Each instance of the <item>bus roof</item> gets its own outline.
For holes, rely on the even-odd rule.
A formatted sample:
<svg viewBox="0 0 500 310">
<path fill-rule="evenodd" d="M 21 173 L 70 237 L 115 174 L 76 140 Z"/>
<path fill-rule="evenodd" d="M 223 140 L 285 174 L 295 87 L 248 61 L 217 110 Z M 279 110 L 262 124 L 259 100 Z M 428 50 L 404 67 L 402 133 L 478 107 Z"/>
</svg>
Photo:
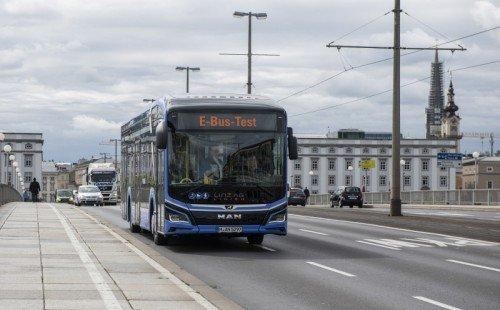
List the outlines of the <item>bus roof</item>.
<svg viewBox="0 0 500 310">
<path fill-rule="evenodd" d="M 274 101 L 269 98 L 261 96 L 257 96 L 237 94 L 226 94 L 222 95 L 188 95 L 184 97 L 178 97 L 170 99 L 168 104 L 168 108 L 179 108 L 177 107 L 196 108 L 205 107 L 228 108 L 232 107 L 237 108 L 246 108 L 253 109 L 257 108 L 264 109 L 284 111 L 283 107 L 277 105 Z"/>
</svg>

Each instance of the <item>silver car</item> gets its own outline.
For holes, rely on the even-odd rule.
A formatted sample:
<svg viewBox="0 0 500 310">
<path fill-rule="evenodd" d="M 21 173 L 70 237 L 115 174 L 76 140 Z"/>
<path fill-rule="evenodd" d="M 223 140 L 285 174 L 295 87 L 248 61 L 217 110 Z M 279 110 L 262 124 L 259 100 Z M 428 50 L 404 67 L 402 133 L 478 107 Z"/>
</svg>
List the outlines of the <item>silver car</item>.
<svg viewBox="0 0 500 310">
<path fill-rule="evenodd" d="M 103 196 L 100 191 L 98 187 L 93 185 L 84 185 L 79 187 L 77 192 L 75 196 L 75 204 L 76 206 L 85 205 L 98 205 L 102 206 L 103 204 Z"/>
</svg>

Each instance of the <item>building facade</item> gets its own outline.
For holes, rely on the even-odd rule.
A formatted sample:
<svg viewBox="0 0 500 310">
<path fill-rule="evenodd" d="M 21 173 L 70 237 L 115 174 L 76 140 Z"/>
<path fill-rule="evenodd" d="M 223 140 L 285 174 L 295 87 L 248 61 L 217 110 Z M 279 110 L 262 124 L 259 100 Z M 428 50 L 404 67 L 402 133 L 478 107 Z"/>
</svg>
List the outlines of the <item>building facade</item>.
<svg viewBox="0 0 500 310">
<path fill-rule="evenodd" d="M 334 190 L 337 186 L 346 185 L 357 186 L 371 192 L 389 191 L 391 179 L 391 163 L 392 157 L 390 133 L 364 134 L 364 138 L 353 139 L 345 130 L 338 133 L 329 133 L 325 135 L 317 135 L 297 134 L 299 151 L 299 159 L 294 161 L 289 160 L 287 176 L 291 187 L 309 187 L 311 194 L 325 194 Z M 401 171 L 401 187 L 403 191 L 427 189 L 436 190 L 455 189 L 455 168 L 439 167 L 437 163 L 437 152 L 457 152 L 459 140 L 453 139 L 401 139 L 401 158 L 404 162 Z M 375 167 L 371 169 L 362 169 L 359 163 L 369 159 L 375 161 Z"/>
<path fill-rule="evenodd" d="M 496 157 L 486 157 L 478 158 L 477 161 L 474 159 L 468 159 L 463 161 L 462 166 L 462 181 L 464 189 L 500 189 L 500 157 Z"/>
<path fill-rule="evenodd" d="M 42 181 L 40 184 L 41 188 L 41 192 L 40 199 L 47 202 L 54 202 L 56 190 L 61 189 L 76 189 L 76 185 L 70 180 L 70 175 L 73 170 L 73 165 L 66 163 L 57 163 L 50 161 L 42 163 Z"/>
<path fill-rule="evenodd" d="M 28 188 L 31 181 L 35 178 L 41 181 L 42 172 L 43 150 L 43 144 L 44 142 L 42 133 L 13 133 L 5 133 L 5 140 L 0 143 L 0 183 L 10 184 L 14 181 L 16 189 L 20 190 L 20 186 L 17 183 L 17 178 L 13 178 L 12 162 L 8 160 L 9 155 L 14 155 L 20 169 L 25 187 Z M 6 154 L 3 150 L 4 146 L 8 144 L 12 147 L 12 153 Z"/>
</svg>

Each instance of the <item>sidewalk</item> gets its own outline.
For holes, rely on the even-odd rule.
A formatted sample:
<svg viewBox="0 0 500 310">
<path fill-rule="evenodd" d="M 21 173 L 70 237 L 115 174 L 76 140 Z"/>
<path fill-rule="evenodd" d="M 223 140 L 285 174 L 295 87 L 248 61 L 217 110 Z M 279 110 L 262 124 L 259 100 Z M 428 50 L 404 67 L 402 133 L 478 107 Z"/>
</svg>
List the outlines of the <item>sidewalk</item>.
<svg viewBox="0 0 500 310">
<path fill-rule="evenodd" d="M 227 300 L 213 292 L 200 281 L 193 277 L 194 281 L 205 294 L 215 296 L 211 302 L 181 280 L 165 267 L 143 251 L 109 228 L 101 224 L 79 209 L 61 204 L 10 203 L 0 208 L 0 309 L 167 309 L 204 309 L 235 308 Z M 169 266 L 171 270 L 177 266 Z"/>
</svg>

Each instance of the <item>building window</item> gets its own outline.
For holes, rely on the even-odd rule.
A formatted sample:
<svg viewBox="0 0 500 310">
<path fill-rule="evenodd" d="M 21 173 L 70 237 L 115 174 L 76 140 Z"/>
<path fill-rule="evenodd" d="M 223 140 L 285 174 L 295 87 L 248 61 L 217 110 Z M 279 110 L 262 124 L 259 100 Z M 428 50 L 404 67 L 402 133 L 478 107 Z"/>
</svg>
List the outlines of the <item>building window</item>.
<svg viewBox="0 0 500 310">
<path fill-rule="evenodd" d="M 411 154 L 411 152 L 410 148 L 405 148 L 404 150 L 404 154 Z"/>
<path fill-rule="evenodd" d="M 319 151 L 318 147 L 312 147 L 311 150 L 312 153 L 315 154 L 319 153 Z"/>
<path fill-rule="evenodd" d="M 422 167 L 421 166 L 422 170 L 423 171 L 429 171 L 429 160 L 427 159 L 422 159 L 422 163 L 421 161 Z"/>
<path fill-rule="evenodd" d="M 444 148 L 440 150 L 441 153 L 445 153 L 448 151 L 446 150 L 448 149 Z"/>
<path fill-rule="evenodd" d="M 24 157 L 24 161 L 25 161 L 24 163 L 25 167 L 32 167 L 33 163 L 33 155 L 31 154 L 25 154 Z"/>
<path fill-rule="evenodd" d="M 403 167 L 404 171 L 411 171 L 411 159 L 406 158 L 405 160 L 404 158 L 405 162 L 405 163 Z"/>
<path fill-rule="evenodd" d="M 370 152 L 369 148 L 366 147 L 362 149 L 362 153 L 365 154 L 369 154 Z"/>
<path fill-rule="evenodd" d="M 421 183 L 421 187 L 423 188 L 425 187 L 430 188 L 429 183 L 429 177 L 427 176 L 422 176 Z"/>
<path fill-rule="evenodd" d="M 364 175 L 363 178 L 363 183 L 365 186 L 366 187 L 370 186 L 370 176 L 368 175 Z"/>
<path fill-rule="evenodd" d="M 312 175 L 311 178 L 311 186 L 318 186 L 319 182 L 319 179 L 317 175 Z"/>
<path fill-rule="evenodd" d="M 54 191 L 55 189 L 55 181 L 54 183 L 51 179 L 50 186 L 50 191 Z"/>
<path fill-rule="evenodd" d="M 351 186 L 352 181 L 352 177 L 350 175 L 346 175 L 345 178 L 345 185 L 347 186 Z"/>
<path fill-rule="evenodd" d="M 298 154 L 302 153 L 302 148 L 300 147 L 297 148 L 297 152 Z"/>
<path fill-rule="evenodd" d="M 493 181 L 487 181 L 487 189 L 493 189 Z"/>
<path fill-rule="evenodd" d="M 440 176 L 440 187 L 446 187 L 448 186 L 447 177 L 445 176 Z"/>
<path fill-rule="evenodd" d="M 44 176 L 42 179 L 42 190 L 46 190 L 47 188 L 47 178 Z"/>
<path fill-rule="evenodd" d="M 486 171 L 489 172 L 493 172 L 494 170 L 494 168 L 490 166 L 486 168 Z"/>
<path fill-rule="evenodd" d="M 387 171 L 387 159 L 383 158 L 384 159 L 379 159 L 379 170 L 382 171 Z"/>
<path fill-rule="evenodd" d="M 381 175 L 379 178 L 379 186 L 386 186 L 387 184 L 387 177 L 385 175 Z"/>
<path fill-rule="evenodd" d="M 443 166 L 441 166 L 440 169 L 440 171 L 447 171 L 447 167 Z"/>
<path fill-rule="evenodd" d="M 328 169 L 331 170 L 335 170 L 336 168 L 336 159 L 330 158 L 328 160 Z"/>
<path fill-rule="evenodd" d="M 318 165 L 319 159 L 315 158 L 313 159 L 311 159 L 311 170 L 318 170 Z"/>
<path fill-rule="evenodd" d="M 26 143 L 25 145 L 25 149 L 31 150 L 33 147 L 34 146 L 30 143 Z"/>
<path fill-rule="evenodd" d="M 380 148 L 379 152 L 381 153 L 379 154 L 387 154 L 387 149 L 385 148 Z"/>
<path fill-rule="evenodd" d="M 313 190 L 312 189 L 311 194 L 316 195 L 318 194 L 318 190 Z"/>
<path fill-rule="evenodd" d="M 26 183 L 30 183 L 32 180 L 32 172 L 24 172 L 24 180 Z"/>
<path fill-rule="evenodd" d="M 7 175 L 7 183 L 10 184 L 12 183 L 12 176 L 11 172 L 8 172 Z"/>
<path fill-rule="evenodd" d="M 334 186 L 335 184 L 335 175 L 329 175 L 328 178 L 328 185 L 330 186 Z"/>
<path fill-rule="evenodd" d="M 406 176 L 405 174 L 404 179 L 404 186 L 411 186 L 411 176 Z"/>
<path fill-rule="evenodd" d="M 336 152 L 335 147 L 329 147 L 328 153 L 329 152 L 330 154 L 334 154 Z"/>
<path fill-rule="evenodd" d="M 301 170 L 301 160 L 295 160 L 294 163 L 294 169 L 297 170 Z"/>
<path fill-rule="evenodd" d="M 301 185 L 301 176 L 299 175 L 295 175 L 294 178 L 294 187 L 299 187 L 300 189 Z"/>
<path fill-rule="evenodd" d="M 429 149 L 427 148 L 423 148 L 422 150 L 422 154 L 425 154 L 423 155 L 428 154 L 429 154 Z"/>
<path fill-rule="evenodd" d="M 353 149 L 350 147 L 348 147 L 345 149 L 345 153 L 348 154 L 352 154 L 353 153 Z"/>
<path fill-rule="evenodd" d="M 345 170 L 349 170 L 350 165 L 351 166 L 354 167 L 353 164 L 353 159 L 351 158 L 346 158 L 345 161 Z"/>
</svg>

